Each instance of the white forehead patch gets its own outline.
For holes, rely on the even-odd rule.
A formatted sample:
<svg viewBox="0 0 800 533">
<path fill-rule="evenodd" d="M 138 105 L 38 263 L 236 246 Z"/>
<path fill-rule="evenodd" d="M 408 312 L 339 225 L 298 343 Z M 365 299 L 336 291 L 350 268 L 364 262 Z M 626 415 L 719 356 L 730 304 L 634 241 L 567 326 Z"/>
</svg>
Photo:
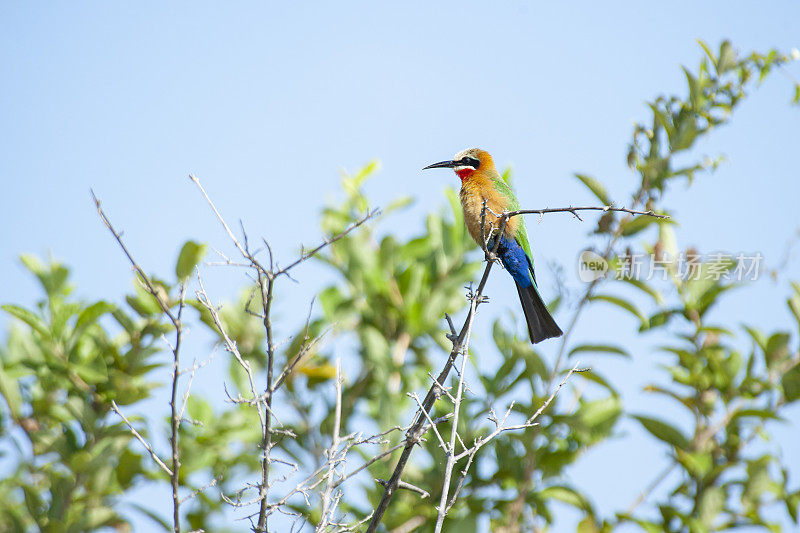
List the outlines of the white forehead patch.
<svg viewBox="0 0 800 533">
<path fill-rule="evenodd" d="M 477 148 L 470 148 L 461 151 L 454 156 L 454 160 L 459 160 L 465 157 L 472 157 L 478 160 L 477 152 L 480 150 Z"/>
</svg>

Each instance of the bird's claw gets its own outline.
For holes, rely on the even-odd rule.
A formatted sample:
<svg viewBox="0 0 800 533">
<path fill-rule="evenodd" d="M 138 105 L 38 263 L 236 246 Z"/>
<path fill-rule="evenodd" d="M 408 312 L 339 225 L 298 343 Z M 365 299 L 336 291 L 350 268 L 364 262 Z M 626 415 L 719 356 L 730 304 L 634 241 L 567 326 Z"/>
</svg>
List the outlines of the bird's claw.
<svg viewBox="0 0 800 533">
<path fill-rule="evenodd" d="M 455 345 L 458 338 L 458 335 L 455 329 L 452 319 L 448 313 L 445 313 L 445 317 L 447 321 L 449 328 L 450 332 L 445 335 L 447 339 L 451 341 Z"/>
</svg>

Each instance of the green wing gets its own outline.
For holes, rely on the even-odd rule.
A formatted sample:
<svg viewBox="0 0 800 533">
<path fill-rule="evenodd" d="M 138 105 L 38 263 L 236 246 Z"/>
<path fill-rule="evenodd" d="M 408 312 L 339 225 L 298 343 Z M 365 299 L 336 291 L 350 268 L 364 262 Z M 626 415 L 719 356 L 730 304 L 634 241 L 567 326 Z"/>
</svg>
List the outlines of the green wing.
<svg viewBox="0 0 800 533">
<path fill-rule="evenodd" d="M 498 176 L 493 178 L 494 188 L 501 194 L 506 197 L 508 201 L 507 206 L 507 210 L 512 211 L 519 210 L 520 206 L 518 200 L 509 186 L 502 177 Z M 531 251 L 524 220 L 524 217 L 520 215 L 515 237 L 517 241 L 522 247 L 529 259 L 532 266 L 532 258 Z"/>
</svg>

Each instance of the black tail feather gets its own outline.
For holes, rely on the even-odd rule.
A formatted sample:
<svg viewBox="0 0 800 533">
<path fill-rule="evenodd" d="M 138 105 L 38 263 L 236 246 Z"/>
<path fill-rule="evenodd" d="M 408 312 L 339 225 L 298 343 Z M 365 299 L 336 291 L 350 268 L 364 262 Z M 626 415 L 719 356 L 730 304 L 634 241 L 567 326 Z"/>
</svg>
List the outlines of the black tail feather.
<svg viewBox="0 0 800 533">
<path fill-rule="evenodd" d="M 534 345 L 535 344 L 549 338 L 558 337 L 563 333 L 552 317 L 534 285 L 525 288 L 517 285 L 518 292 L 525 316 L 531 341 Z"/>
</svg>

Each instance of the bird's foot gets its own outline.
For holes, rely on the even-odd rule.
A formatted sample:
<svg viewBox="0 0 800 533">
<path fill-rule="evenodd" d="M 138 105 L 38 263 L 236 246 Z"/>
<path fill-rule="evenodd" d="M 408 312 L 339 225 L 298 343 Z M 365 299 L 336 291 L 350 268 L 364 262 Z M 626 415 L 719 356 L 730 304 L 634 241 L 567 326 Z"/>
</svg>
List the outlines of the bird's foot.
<svg viewBox="0 0 800 533">
<path fill-rule="evenodd" d="M 451 318 L 449 314 L 445 313 L 445 317 L 447 321 L 450 331 L 449 333 L 445 334 L 446 338 L 452 342 L 455 346 L 458 336 Z"/>
<path fill-rule="evenodd" d="M 469 301 L 475 300 L 476 304 L 484 303 L 489 301 L 490 297 L 479 293 L 476 293 L 473 289 L 471 282 L 466 288 L 467 290 L 467 294 L 466 296 Z"/>
</svg>

